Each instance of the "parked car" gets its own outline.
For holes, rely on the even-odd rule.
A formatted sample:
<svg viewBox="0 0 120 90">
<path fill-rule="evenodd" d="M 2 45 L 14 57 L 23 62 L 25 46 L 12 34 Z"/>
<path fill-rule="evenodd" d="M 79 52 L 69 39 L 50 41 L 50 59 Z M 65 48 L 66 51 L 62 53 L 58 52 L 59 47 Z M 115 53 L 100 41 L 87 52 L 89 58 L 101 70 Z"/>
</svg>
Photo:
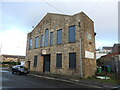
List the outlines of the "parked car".
<svg viewBox="0 0 120 90">
<path fill-rule="evenodd" d="M 29 73 L 29 68 L 28 70 L 25 66 L 19 65 L 15 65 L 17 66 L 13 66 L 12 68 L 12 72 L 14 75 L 14 71 L 15 72 L 20 75 L 21 74 L 25 74 Z"/>
</svg>

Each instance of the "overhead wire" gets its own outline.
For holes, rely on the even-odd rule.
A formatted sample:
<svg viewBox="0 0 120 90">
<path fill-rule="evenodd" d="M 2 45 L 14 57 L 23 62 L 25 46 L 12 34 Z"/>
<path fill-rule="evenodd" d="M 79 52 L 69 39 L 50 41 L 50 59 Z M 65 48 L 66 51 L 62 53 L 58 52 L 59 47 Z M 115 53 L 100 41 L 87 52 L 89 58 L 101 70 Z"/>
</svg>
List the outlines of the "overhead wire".
<svg viewBox="0 0 120 90">
<path fill-rule="evenodd" d="M 58 11 L 62 13 L 64 13 L 64 12 L 57 8 L 53 5 L 45 0 L 41 0 L 43 1 L 47 4 L 52 7 Z"/>
</svg>

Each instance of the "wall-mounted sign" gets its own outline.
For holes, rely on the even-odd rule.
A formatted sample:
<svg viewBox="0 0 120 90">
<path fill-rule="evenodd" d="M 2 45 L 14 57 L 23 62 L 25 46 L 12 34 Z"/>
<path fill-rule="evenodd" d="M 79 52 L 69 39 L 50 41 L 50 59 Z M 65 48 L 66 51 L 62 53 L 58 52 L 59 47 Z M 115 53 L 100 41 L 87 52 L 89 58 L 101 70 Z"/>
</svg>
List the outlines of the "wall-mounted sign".
<svg viewBox="0 0 120 90">
<path fill-rule="evenodd" d="M 95 59 L 94 58 L 94 53 L 89 51 L 85 51 L 85 58 Z"/>
<path fill-rule="evenodd" d="M 92 35 L 89 33 L 87 33 L 87 39 L 92 40 Z"/>
<path fill-rule="evenodd" d="M 46 54 L 46 50 L 43 49 L 42 52 L 43 56 L 44 55 Z"/>
</svg>

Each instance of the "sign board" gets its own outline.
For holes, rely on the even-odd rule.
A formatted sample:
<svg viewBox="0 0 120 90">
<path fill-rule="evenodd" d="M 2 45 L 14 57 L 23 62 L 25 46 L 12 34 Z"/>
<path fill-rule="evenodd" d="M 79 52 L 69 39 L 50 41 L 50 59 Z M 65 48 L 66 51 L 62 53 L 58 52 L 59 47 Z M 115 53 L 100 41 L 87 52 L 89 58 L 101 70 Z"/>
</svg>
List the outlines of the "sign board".
<svg viewBox="0 0 120 90">
<path fill-rule="evenodd" d="M 94 53 L 89 51 L 85 51 L 85 58 L 95 59 L 94 58 Z"/>
<path fill-rule="evenodd" d="M 91 34 L 87 33 L 87 39 L 92 40 L 92 35 Z"/>
<path fill-rule="evenodd" d="M 43 49 L 42 52 L 43 56 L 44 55 L 46 54 L 46 50 Z"/>
</svg>

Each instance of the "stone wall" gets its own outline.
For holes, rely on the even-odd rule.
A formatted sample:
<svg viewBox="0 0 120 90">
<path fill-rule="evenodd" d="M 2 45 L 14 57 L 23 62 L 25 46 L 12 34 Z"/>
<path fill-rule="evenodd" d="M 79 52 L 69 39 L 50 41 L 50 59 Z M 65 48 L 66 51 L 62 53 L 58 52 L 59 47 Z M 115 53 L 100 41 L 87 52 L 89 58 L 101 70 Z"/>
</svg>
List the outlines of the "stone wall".
<svg viewBox="0 0 120 90">
<path fill-rule="evenodd" d="M 80 76 L 80 52 L 83 52 L 81 53 L 83 64 L 83 77 L 87 78 L 88 77 L 93 76 L 95 73 L 96 66 L 95 53 L 95 43 L 94 28 L 94 24 L 92 20 L 86 15 L 82 12 L 72 16 L 48 13 L 41 21 L 33 30 L 32 32 L 28 34 L 27 45 L 26 56 L 26 64 L 27 66 L 27 61 L 30 61 L 30 70 L 32 71 L 43 72 L 43 65 L 44 59 L 42 55 L 41 54 L 41 50 L 44 49 L 45 49 L 47 53 L 45 54 L 49 54 L 51 55 L 50 68 L 50 73 L 58 74 L 71 75 L 76 75 Z M 35 44 L 35 37 L 39 36 L 40 38 L 42 34 L 45 34 L 45 30 L 48 29 L 49 29 L 50 33 L 52 31 L 54 32 L 53 41 L 54 41 L 53 46 L 44 47 L 40 47 L 40 39 L 39 42 L 39 48 L 36 49 L 34 48 Z M 70 25 L 75 25 L 76 27 L 76 42 L 74 43 L 69 43 L 68 40 L 68 30 Z M 70 52 L 75 52 L 76 54 L 76 69 L 70 69 L 69 66 L 69 53 L 72 53 Z M 62 53 L 62 68 L 56 68 L 56 54 L 59 54 L 57 53 Z M 62 44 L 58 45 L 57 44 L 57 30 L 60 30 L 58 29 L 62 29 Z M 85 51 L 89 51 L 94 53 L 94 59 L 91 59 L 85 58 Z M 34 56 L 38 54 L 38 58 L 37 67 L 33 67 L 34 60 Z M 33 46 L 31 50 L 29 50 L 29 38 L 32 38 L 33 40 Z M 82 41 L 82 50 L 80 50 L 80 38 Z M 90 36 L 92 37 L 88 37 L 88 35 Z M 92 39 L 87 39 L 90 38 Z"/>
</svg>

